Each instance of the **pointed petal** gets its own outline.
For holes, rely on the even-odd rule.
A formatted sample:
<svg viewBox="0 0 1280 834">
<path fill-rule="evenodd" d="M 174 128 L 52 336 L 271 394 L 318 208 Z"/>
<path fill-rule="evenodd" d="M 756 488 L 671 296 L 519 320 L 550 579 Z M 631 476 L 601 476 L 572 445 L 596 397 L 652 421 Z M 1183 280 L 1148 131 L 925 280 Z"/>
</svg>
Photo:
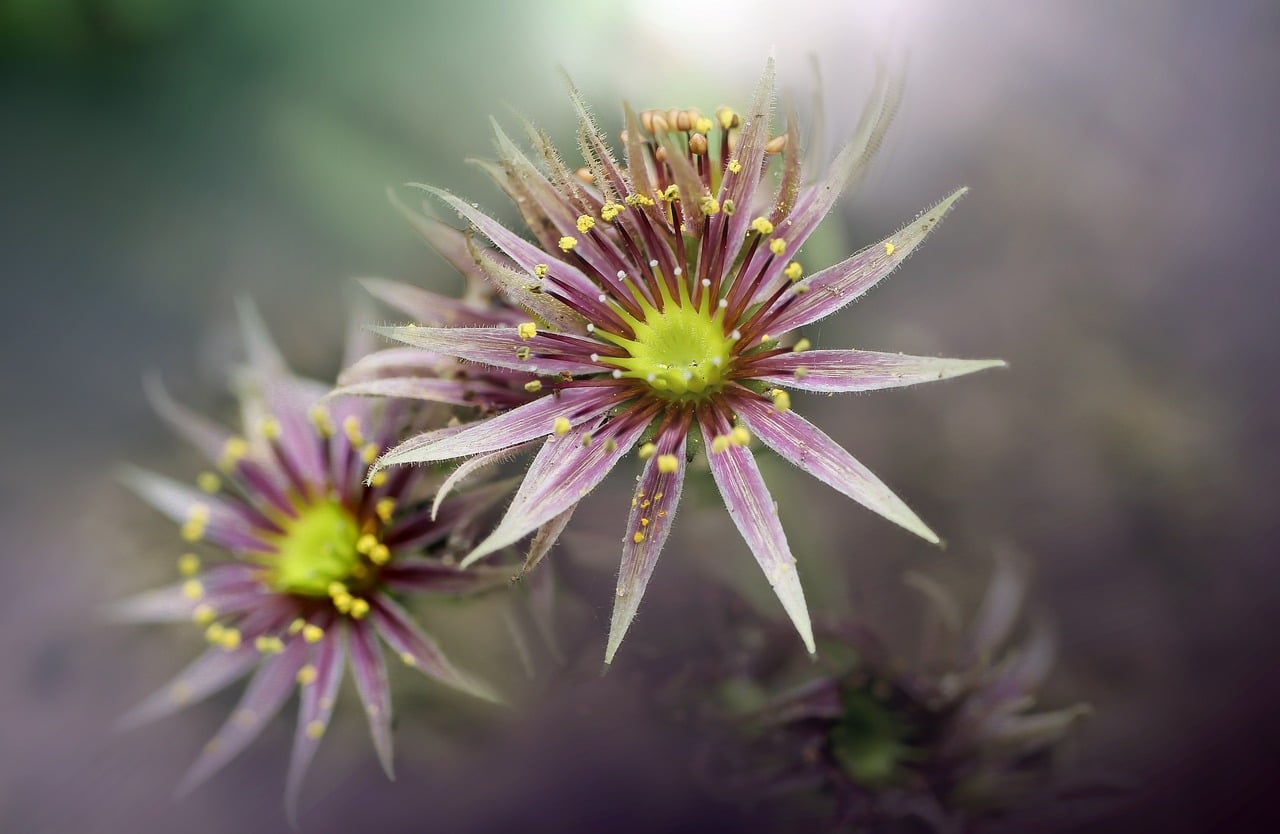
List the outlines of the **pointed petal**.
<svg viewBox="0 0 1280 834">
<path fill-rule="evenodd" d="M 438 489 L 432 503 L 431 514 L 432 521 L 438 517 L 441 505 L 452 492 L 467 482 L 471 476 L 484 469 L 504 462 L 533 444 L 530 443 L 472 457 L 466 460 L 454 469 Z"/>
<path fill-rule="evenodd" d="M 441 511 L 434 518 L 415 513 L 398 520 L 383 535 L 383 542 L 394 552 L 420 550 L 442 540 L 464 525 L 477 522 L 484 513 L 506 496 L 515 485 L 515 478 L 489 484 L 456 496 L 444 503 Z"/>
<path fill-rule="evenodd" d="M 366 713 L 372 738 L 381 764 L 388 777 L 394 779 L 390 692 L 383 657 L 377 645 L 372 626 L 363 621 L 347 621 L 348 651 L 354 680 Z"/>
<path fill-rule="evenodd" d="M 177 790 L 179 796 L 186 793 L 207 779 L 244 749 L 279 711 L 293 691 L 298 671 L 305 661 L 307 653 L 305 641 L 297 637 L 287 644 L 283 653 L 263 660 L 234 712 L 188 771 Z"/>
<path fill-rule="evenodd" d="M 132 729 L 171 714 L 189 705 L 200 701 L 243 677 L 258 663 L 260 656 L 252 646 L 243 646 L 232 651 L 216 647 L 207 650 L 167 684 L 122 716 L 117 725 L 120 730 Z"/>
<path fill-rule="evenodd" d="M 731 445 L 724 452 L 707 454 L 711 470 L 733 522 L 746 542 L 811 654 L 816 651 L 809 615 L 795 566 L 795 560 L 790 550 L 773 501 L 749 449 Z M 698 415 L 706 449 L 710 450 L 715 437 L 728 434 L 732 427 L 723 415 L 706 413 Z"/>
<path fill-rule="evenodd" d="M 411 438 L 384 454 L 374 465 L 374 471 L 396 464 L 434 462 L 511 448 L 552 432 L 556 418 L 565 417 L 573 426 L 593 420 L 615 404 L 619 393 L 608 387 L 569 388 L 556 395 L 548 395 L 506 413 L 464 426 L 456 430 L 449 429 L 431 432 Z"/>
<path fill-rule="evenodd" d="M 778 411 L 769 403 L 750 395 L 733 399 L 733 407 L 748 427 L 765 444 L 796 466 L 876 513 L 933 543 L 939 543 L 939 538 L 882 482 L 843 448 L 818 428 L 792 411 Z"/>
<path fill-rule="evenodd" d="M 456 595 L 469 594 L 502 587 L 512 582 L 512 569 L 479 565 L 464 569 L 432 559 L 421 557 L 397 557 L 382 570 L 380 583 L 389 590 L 400 592 L 433 593 Z"/>
<path fill-rule="evenodd" d="M 575 504 L 538 528 L 531 541 L 522 569 L 522 573 L 527 573 L 536 567 L 558 540 L 563 531 L 567 526 L 578 505 Z"/>
<path fill-rule="evenodd" d="M 109 604 L 105 612 L 107 617 L 115 622 L 144 623 L 171 622 L 189 620 L 199 603 L 213 604 L 215 612 L 223 613 L 229 595 L 241 594 L 247 591 L 261 593 L 262 587 L 252 567 L 237 562 L 213 566 L 193 578 L 198 585 L 198 593 L 192 594 L 192 585 L 185 581 L 162 588 L 147 591 Z"/>
<path fill-rule="evenodd" d="M 490 285 L 494 287 L 502 297 L 551 329 L 562 333 L 581 334 L 586 332 L 587 319 L 563 301 L 544 291 L 542 285 L 532 283 L 528 275 L 506 265 L 497 257 L 494 251 L 486 248 L 469 238 L 468 245 L 475 263 Z M 506 323 L 519 323 L 522 318 L 514 321 Z"/>
<path fill-rule="evenodd" d="M 336 631 L 328 631 L 323 639 L 315 646 L 311 660 L 314 676 L 310 681 L 302 683 L 298 719 L 286 783 L 285 799 L 286 813 L 291 825 L 297 826 L 297 806 L 303 780 L 330 721 L 340 684 L 344 665 L 343 641 Z"/>
<path fill-rule="evenodd" d="M 803 294 L 791 295 L 787 304 L 778 314 L 770 314 L 765 331 L 778 336 L 831 315 L 862 295 L 896 268 L 924 239 L 937 225 L 954 204 L 968 191 L 962 187 L 925 212 L 915 221 L 884 240 L 860 251 L 844 261 L 817 273 L 796 285 L 805 289 Z"/>
<path fill-rule="evenodd" d="M 170 479 L 132 467 L 123 467 L 119 478 L 142 499 L 173 520 L 189 528 L 191 540 L 206 540 L 233 550 L 249 550 L 264 551 L 270 549 L 258 537 L 246 513 L 236 504 L 217 496 L 209 495 Z M 204 519 L 198 525 L 192 520 Z"/>
<path fill-rule="evenodd" d="M 888 389 L 947 379 L 991 368 L 1006 367 L 1004 360 L 940 358 L 855 350 L 815 350 L 771 356 L 752 364 L 748 373 L 752 379 L 803 390 L 833 393 Z"/>
<path fill-rule="evenodd" d="M 174 431 L 194 446 L 211 462 L 218 462 L 223 456 L 227 441 L 233 435 L 230 431 L 181 405 L 171 398 L 157 375 L 149 375 L 144 381 L 144 388 L 147 399 L 154 410 Z"/>
<path fill-rule="evenodd" d="M 540 334 L 527 339 L 520 338 L 517 327 L 437 328 L 400 327 L 373 327 L 373 331 L 389 338 L 437 353 L 487 365 L 540 374 L 554 374 L 566 371 L 572 374 L 601 374 L 606 369 L 588 359 L 592 352 L 600 352 L 601 344 L 565 334 L 548 335 Z M 527 347 L 531 356 L 522 360 L 516 352 Z"/>
<path fill-rule="evenodd" d="M 414 347 L 401 347 L 397 346 L 373 352 L 346 368 L 340 373 L 337 381 L 339 385 L 349 385 L 387 378 L 414 377 L 447 377 L 464 365 L 458 360 Z"/>
<path fill-rule="evenodd" d="M 514 543 L 575 505 L 610 472 L 619 459 L 628 453 L 648 425 L 646 419 L 626 420 L 618 419 L 599 427 L 593 423 L 579 424 L 565 434 L 550 436 L 532 463 L 520 488 L 498 527 L 461 562 L 464 567 L 489 554 Z M 588 446 L 583 441 L 589 434 L 593 438 Z"/>
<path fill-rule="evenodd" d="M 483 275 L 469 254 L 469 235 L 450 226 L 426 214 L 415 211 L 403 203 L 390 187 L 387 191 L 389 199 L 409 225 L 422 236 L 429 246 L 433 249 L 462 275 L 471 280 L 483 280 Z M 399 307 L 395 302 L 383 299 L 394 306 Z"/>
<path fill-rule="evenodd" d="M 357 278 L 361 286 L 376 298 L 408 316 L 419 325 L 438 327 L 514 324 L 519 322 L 515 311 L 492 308 L 478 308 L 457 299 L 435 293 L 410 284 L 374 277 Z M 457 234 L 461 240 L 462 234 L 443 224 L 437 224 Z M 471 263 L 471 270 L 477 268 Z M 465 256 L 465 241 L 463 252 Z"/>
<path fill-rule="evenodd" d="M 742 167 L 737 175 L 726 171 L 718 201 L 722 204 L 731 200 L 738 209 L 731 216 L 723 212 L 716 217 L 722 218 L 720 222 L 729 224 L 727 240 L 730 246 L 737 246 L 743 241 L 750 225 L 756 215 L 753 197 L 762 177 L 764 165 L 764 147 L 768 140 L 774 95 L 775 79 L 775 60 L 770 56 L 754 93 L 750 111 L 742 115 L 743 121 L 740 143 L 734 155 Z"/>
<path fill-rule="evenodd" d="M 687 423 L 660 432 L 657 451 L 645 464 L 632 505 L 624 539 L 608 641 L 604 661 L 610 664 L 636 613 L 659 556 L 669 535 L 682 490 L 684 478 Z M 662 455 L 674 455 L 680 467 L 674 472 L 662 472 L 658 462 Z"/>
<path fill-rule="evenodd" d="M 1009 637 L 1016 622 L 1026 594 L 1027 580 L 1025 565 L 1013 555 L 1005 552 L 997 552 L 994 569 L 978 612 L 969 635 L 966 656 L 984 664 L 989 662 Z"/>
<path fill-rule="evenodd" d="M 463 380 L 415 377 L 381 379 L 341 386 L 330 393 L 329 397 L 358 396 L 400 398 L 442 403 L 459 406 L 486 406 L 498 408 L 509 408 L 528 400 L 530 396 L 520 391 L 481 380 Z"/>
<path fill-rule="evenodd" d="M 240 297 L 235 301 L 241 328 L 245 341 L 251 367 L 265 378 L 290 376 L 290 371 L 281 353 L 275 344 L 255 304 L 248 297 Z"/>
<path fill-rule="evenodd" d="M 447 685 L 491 702 L 500 702 L 500 698 L 488 687 L 459 672 L 444 655 L 433 640 L 426 635 L 400 606 L 387 595 L 378 595 L 374 600 L 372 616 L 374 624 L 382 638 L 400 657 L 406 664 Z"/>
</svg>

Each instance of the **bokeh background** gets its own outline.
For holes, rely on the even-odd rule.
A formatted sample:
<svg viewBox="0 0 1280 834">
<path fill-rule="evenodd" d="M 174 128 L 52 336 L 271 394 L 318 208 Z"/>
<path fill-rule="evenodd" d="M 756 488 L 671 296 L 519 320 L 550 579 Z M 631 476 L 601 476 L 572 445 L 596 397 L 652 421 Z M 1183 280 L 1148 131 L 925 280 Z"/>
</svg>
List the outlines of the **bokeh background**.
<svg viewBox="0 0 1280 834">
<path fill-rule="evenodd" d="M 180 668 L 199 640 L 181 629 L 143 631 L 104 623 L 105 602 L 171 578 L 178 537 L 113 481 L 113 466 L 131 460 L 182 476 L 195 464 L 144 406 L 139 379 L 157 369 L 185 401 L 215 412 L 228 406 L 221 382 L 237 355 L 234 298 L 253 297 L 298 369 L 323 378 L 335 373 L 355 275 L 380 274 L 452 291 L 459 283 L 390 210 L 384 187 L 414 180 L 447 186 L 510 218 L 496 189 L 464 158 L 490 155 L 488 115 L 523 111 L 570 148 L 574 131 L 558 68 L 564 66 L 614 131 L 621 97 L 640 107 L 744 105 L 771 47 L 787 90 L 806 108 L 816 55 L 824 82 L 827 147 L 853 128 L 878 54 L 907 57 L 905 104 L 876 169 L 805 255 L 814 267 L 886 234 L 961 183 L 973 190 L 915 258 L 864 302 L 810 334 L 817 344 L 1009 359 L 1009 371 L 908 391 L 796 403 L 901 492 L 949 542 L 931 549 L 774 462 L 768 469 L 816 610 L 857 613 L 891 633 L 904 627 L 902 572 L 921 569 L 975 600 L 998 548 L 1021 552 L 1033 569 L 1032 610 L 1056 625 L 1061 655 L 1045 703 L 1093 703 L 1068 757 L 1069 769 L 1129 785 L 1118 798 L 1044 806 L 1021 817 L 1016 830 L 1264 830 L 1277 820 L 1277 512 L 1277 273 L 1280 9 L 1274 2 L 806 2 L 606 0 L 339 3 L 295 0 L 0 0 L 0 353 L 5 395 L 0 501 L 5 597 L 0 612 L 0 829 L 7 832 L 278 831 L 286 827 L 279 801 L 291 721 L 281 720 L 229 770 L 178 804 L 171 789 L 232 702 L 228 694 L 154 727 L 120 735 L 112 721 Z M 690 783 L 691 740 L 655 708 L 655 680 L 697 655 L 701 601 L 728 583 L 750 598 L 768 590 L 722 512 L 694 499 L 685 509 L 627 645 L 611 674 L 559 676 L 544 665 L 523 706 L 497 723 L 423 685 L 401 692 L 397 783 L 384 782 L 351 704 L 319 757 L 304 799 L 303 830 L 600 831 L 750 830 L 762 816 Z M 570 642 L 592 656 L 602 651 L 628 480 L 624 474 L 593 495 L 570 540 L 551 556 L 580 573 Z M 470 646 L 475 665 L 501 676 L 515 662 L 504 633 L 475 611 L 426 612 L 448 646 Z"/>
</svg>

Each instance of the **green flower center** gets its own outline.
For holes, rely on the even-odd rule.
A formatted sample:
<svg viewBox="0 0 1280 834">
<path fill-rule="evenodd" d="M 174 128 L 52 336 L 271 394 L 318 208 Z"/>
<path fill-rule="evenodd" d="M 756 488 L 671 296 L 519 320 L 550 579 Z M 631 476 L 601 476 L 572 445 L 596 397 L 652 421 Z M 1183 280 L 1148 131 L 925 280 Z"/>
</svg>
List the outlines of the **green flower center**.
<svg viewBox="0 0 1280 834">
<path fill-rule="evenodd" d="M 908 741 L 911 733 L 909 723 L 888 704 L 866 691 L 849 691 L 842 696 L 843 714 L 831 731 L 830 739 L 834 756 L 842 768 L 849 776 L 862 785 L 874 787 L 894 782 L 911 762 L 915 752 Z"/>
<path fill-rule="evenodd" d="M 721 390 L 724 384 L 736 337 L 724 332 L 723 312 L 718 308 L 711 313 L 706 297 L 699 306 L 693 306 L 686 287 L 681 283 L 679 299 L 671 299 L 664 283 L 659 282 L 663 298 L 663 309 L 659 310 L 637 294 L 643 317 L 638 319 L 618 310 L 634 331 L 634 338 L 626 339 L 614 334 L 600 333 L 602 337 L 625 349 L 629 356 L 606 360 L 621 370 L 621 376 L 644 381 L 652 391 L 662 397 L 679 401 L 699 401 Z"/>
<path fill-rule="evenodd" d="M 269 582 L 276 591 L 314 597 L 329 597 L 332 583 L 346 583 L 357 572 L 363 560 L 358 550 L 359 530 L 354 516 L 337 502 L 328 501 L 300 508 L 298 517 L 284 522 L 285 531 L 277 543 L 277 554 L 270 564 Z"/>
</svg>

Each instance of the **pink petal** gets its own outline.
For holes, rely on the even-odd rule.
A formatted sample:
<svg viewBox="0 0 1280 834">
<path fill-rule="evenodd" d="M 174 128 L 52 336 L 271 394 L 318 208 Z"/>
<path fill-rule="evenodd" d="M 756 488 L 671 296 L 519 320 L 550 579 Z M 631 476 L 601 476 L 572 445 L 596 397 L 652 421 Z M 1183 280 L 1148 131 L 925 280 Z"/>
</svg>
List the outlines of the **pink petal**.
<svg viewBox="0 0 1280 834">
<path fill-rule="evenodd" d="M 522 372 L 547 375 L 568 372 L 575 375 L 602 374 L 606 369 L 588 359 L 592 352 L 605 352 L 600 343 L 565 334 L 539 334 L 527 339 L 521 338 L 516 327 L 460 327 L 456 328 L 374 327 L 373 331 L 392 339 L 437 353 L 473 362 Z M 517 351 L 527 347 L 532 355 L 527 359 L 521 359 Z"/>
<path fill-rule="evenodd" d="M 353 674 L 360 697 L 364 706 L 375 748 L 382 766 L 389 778 L 394 778 L 393 755 L 391 733 L 391 711 L 390 694 L 383 657 L 377 645 L 372 627 L 362 621 L 350 621 L 347 629 L 348 639 L 348 650 Z"/>
<path fill-rule="evenodd" d="M 1003 360 L 975 360 L 927 357 L 854 350 L 815 350 L 775 355 L 752 363 L 746 372 L 753 379 L 803 390 L 826 392 L 854 392 L 902 387 L 960 376 L 990 368 L 1007 366 Z"/>
<path fill-rule="evenodd" d="M 202 539 L 236 551 L 270 551 L 270 547 L 261 540 L 250 516 L 242 506 L 218 496 L 209 495 L 170 479 L 131 467 L 121 470 L 121 478 L 139 497 L 176 522 L 182 524 L 193 518 L 193 513 L 207 513 L 207 518 L 202 527 Z"/>
<path fill-rule="evenodd" d="M 517 324 L 522 319 L 516 311 L 508 309 L 479 307 L 408 284 L 370 277 L 359 279 L 362 286 L 373 296 L 409 316 L 416 324 L 437 327 L 512 324 Z M 461 236 L 457 231 L 437 221 L 431 221 L 440 227 Z M 468 259 L 469 263 L 474 270 L 474 264 Z"/>
<path fill-rule="evenodd" d="M 431 639 L 425 635 L 401 607 L 386 595 L 379 595 L 374 599 L 373 622 L 385 642 L 406 662 L 426 675 L 452 687 L 484 699 L 496 702 L 500 700 L 490 689 L 457 671 Z"/>
<path fill-rule="evenodd" d="M 131 729 L 171 714 L 189 705 L 200 701 L 243 677 L 259 662 L 260 654 L 251 646 L 243 646 L 231 651 L 216 647 L 208 649 L 166 685 L 133 708 L 119 720 L 120 729 Z"/>
<path fill-rule="evenodd" d="M 381 585 L 392 591 L 403 592 L 451 594 L 461 595 L 504 586 L 512 581 L 512 569 L 483 566 L 473 566 L 467 569 L 422 557 L 397 557 L 383 569 L 380 578 Z"/>
<path fill-rule="evenodd" d="M 340 684 L 344 663 L 342 639 L 336 631 L 327 631 L 324 638 L 314 648 L 311 663 L 315 670 L 315 679 L 301 687 L 298 719 L 286 783 L 285 799 L 286 813 L 291 824 L 296 827 L 297 805 L 303 779 L 330 721 Z"/>
</svg>

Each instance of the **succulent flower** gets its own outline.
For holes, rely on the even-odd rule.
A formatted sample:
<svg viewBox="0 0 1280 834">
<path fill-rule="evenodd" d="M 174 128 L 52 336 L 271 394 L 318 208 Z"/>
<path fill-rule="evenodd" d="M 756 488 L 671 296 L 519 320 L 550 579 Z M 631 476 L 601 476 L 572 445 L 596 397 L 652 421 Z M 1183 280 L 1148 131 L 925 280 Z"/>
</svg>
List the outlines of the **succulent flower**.
<svg viewBox="0 0 1280 834">
<path fill-rule="evenodd" d="M 580 500 L 635 448 L 644 462 L 625 535 L 606 659 L 609 663 L 627 631 L 672 525 L 690 458 L 702 447 L 728 511 L 810 651 L 814 648 L 809 616 L 789 545 L 750 446 L 753 439 L 863 505 L 934 543 L 939 539 L 898 497 L 836 442 L 792 410 L 790 391 L 846 392 L 905 386 L 1004 365 L 1003 361 L 946 359 L 852 350 L 814 350 L 796 331 L 837 311 L 871 288 L 909 255 L 965 191 L 958 190 L 903 229 L 841 262 L 807 277 L 797 255 L 846 186 L 861 172 L 880 141 L 895 106 L 895 96 L 882 84 L 858 130 L 824 175 L 811 180 L 801 165 L 798 133 L 793 119 L 783 134 L 770 136 L 774 70 L 770 61 L 746 116 L 723 107 L 708 117 L 695 110 L 626 112 L 625 163 L 619 163 L 576 91 L 571 90 L 586 167 L 571 172 L 544 134 L 529 126 L 541 167 L 496 128 L 501 163 L 487 168 L 518 206 L 534 240 L 525 240 L 465 201 L 435 188 L 426 189 L 453 208 L 497 249 L 464 239 L 476 266 L 527 319 L 515 324 L 378 328 L 400 342 L 468 362 L 528 373 L 529 402 L 472 423 L 413 436 L 379 458 L 373 472 L 404 464 L 495 456 L 542 444 L 500 525 L 462 561 L 467 566 L 539 529 L 544 540 L 562 527 Z M 780 161 L 778 188 L 765 186 L 772 160 Z"/>
<path fill-rule="evenodd" d="M 381 640 L 405 663 L 433 679 L 484 698 L 495 698 L 488 689 L 457 670 L 396 600 L 401 593 L 467 594 L 504 584 L 510 572 L 498 568 L 462 571 L 444 556 L 456 543 L 451 538 L 472 536 L 482 514 L 505 494 L 506 484 L 490 484 L 430 505 L 441 477 L 427 469 L 406 468 L 364 480 L 367 467 L 404 426 L 402 404 L 356 399 L 326 400 L 327 387 L 291 375 L 251 309 L 244 316 L 251 362 L 239 391 L 245 431 L 236 435 L 173 401 L 157 383 L 148 388 L 159 415 L 217 468 L 198 475 L 196 489 L 149 472 L 127 469 L 123 478 L 142 498 L 179 523 L 181 536 L 191 550 L 177 560 L 183 579 L 175 585 L 136 596 L 115 606 L 120 618 L 136 621 L 193 621 L 204 629 L 211 647 L 161 690 L 137 706 L 123 721 L 128 727 L 165 716 L 254 672 L 239 705 L 188 772 L 180 790 L 192 788 L 228 762 L 257 736 L 297 688 L 300 692 L 299 717 L 287 781 L 286 804 L 292 817 L 303 776 L 329 723 L 345 664 L 349 664 L 383 768 L 392 773 L 391 705 Z"/>
<path fill-rule="evenodd" d="M 1010 809 L 1024 793 L 1046 781 L 1056 748 L 1088 706 L 1081 704 L 1053 711 L 1033 711 L 1036 692 L 1053 666 L 1054 644 L 1045 626 L 1034 628 L 1023 645 L 1009 646 L 1025 593 L 1025 578 L 1015 561 L 1003 559 L 998 562 L 981 607 L 966 635 L 960 636 L 958 606 L 945 587 L 914 573 L 908 579 L 929 600 L 934 625 L 951 633 L 951 644 L 940 653 L 925 646 L 923 659 L 908 663 L 894 657 L 870 629 L 848 626 L 831 630 L 831 635 L 842 647 L 855 650 L 857 661 L 772 702 L 757 714 L 763 731 L 756 752 L 774 763 L 767 782 L 793 790 L 815 788 L 836 801 L 836 827 L 879 830 L 891 823 L 915 822 L 913 830 L 964 831 L 975 821 Z M 938 642 L 932 634 L 925 644 Z"/>
</svg>

